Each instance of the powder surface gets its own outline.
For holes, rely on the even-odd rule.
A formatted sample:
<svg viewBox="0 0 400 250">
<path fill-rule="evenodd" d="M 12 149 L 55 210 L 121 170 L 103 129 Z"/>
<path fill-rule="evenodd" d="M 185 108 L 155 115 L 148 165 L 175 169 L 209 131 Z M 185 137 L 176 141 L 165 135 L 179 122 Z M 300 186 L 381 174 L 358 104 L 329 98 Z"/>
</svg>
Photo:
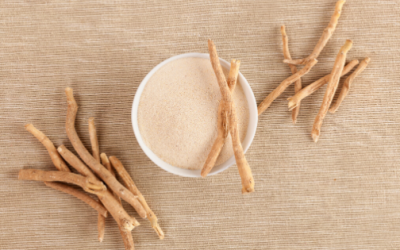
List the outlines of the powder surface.
<svg viewBox="0 0 400 250">
<path fill-rule="evenodd" d="M 202 58 L 182 58 L 168 63 L 158 70 L 149 80 L 141 96 L 138 111 L 138 123 L 140 132 L 145 143 L 156 155 L 164 161 L 174 166 L 186 169 L 201 169 L 217 136 L 217 115 L 219 102 L 221 96 L 217 80 L 209 60 Z M 241 141 L 245 139 L 249 118 L 249 113 L 247 100 L 239 81 L 233 94 L 238 118 L 238 124 Z M 218 159 L 216 165 L 223 163 L 233 155 L 231 136 L 229 135 Z M 224 72 L 227 76 L 228 70 L 224 68 Z"/>
</svg>

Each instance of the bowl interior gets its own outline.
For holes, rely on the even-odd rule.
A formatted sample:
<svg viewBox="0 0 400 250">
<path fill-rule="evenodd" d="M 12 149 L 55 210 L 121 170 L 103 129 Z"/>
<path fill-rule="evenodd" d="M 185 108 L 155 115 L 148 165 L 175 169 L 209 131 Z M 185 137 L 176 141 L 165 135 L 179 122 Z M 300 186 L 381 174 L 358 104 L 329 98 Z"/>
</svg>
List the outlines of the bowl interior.
<svg viewBox="0 0 400 250">
<path fill-rule="evenodd" d="M 158 166 L 166 171 L 180 176 L 189 177 L 201 177 L 200 172 L 202 170 L 189 170 L 176 167 L 165 162 L 150 150 L 144 142 L 138 126 L 138 109 L 141 95 L 148 81 L 153 75 L 157 71 L 166 64 L 174 60 L 187 57 L 196 57 L 209 59 L 209 55 L 201 53 L 188 53 L 175 56 L 168 59 L 159 64 L 148 73 L 139 86 L 135 95 L 132 108 L 132 123 L 135 136 L 140 146 L 146 155 Z M 245 138 L 242 144 L 244 151 L 246 152 L 253 140 L 256 130 L 258 118 L 257 106 L 253 92 L 249 84 L 242 74 L 240 72 L 238 78 L 247 100 L 250 114 L 248 127 Z M 209 174 L 210 175 L 214 175 L 223 171 L 235 163 L 235 158 L 233 156 L 225 162 L 213 168 Z M 230 63 L 222 59 L 220 59 L 221 66 L 227 69 L 230 69 Z"/>
</svg>

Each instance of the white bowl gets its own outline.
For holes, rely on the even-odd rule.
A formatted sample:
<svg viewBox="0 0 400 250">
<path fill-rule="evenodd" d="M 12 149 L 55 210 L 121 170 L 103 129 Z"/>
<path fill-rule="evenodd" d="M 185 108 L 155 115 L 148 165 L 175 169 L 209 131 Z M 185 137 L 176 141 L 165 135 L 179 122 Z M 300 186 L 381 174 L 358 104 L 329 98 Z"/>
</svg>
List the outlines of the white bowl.
<svg viewBox="0 0 400 250">
<path fill-rule="evenodd" d="M 142 81 L 138 88 L 134 98 L 132 110 L 132 121 L 134 133 L 140 146 L 146 155 L 158 166 L 168 172 L 185 177 L 201 177 L 201 170 L 189 170 L 176 167 L 165 162 L 152 152 L 143 141 L 138 125 L 138 109 L 141 95 L 148 81 L 153 75 L 157 71 L 162 67 L 171 61 L 183 58 L 192 57 L 204 58 L 209 59 L 209 54 L 197 53 L 186 53 L 188 54 L 183 54 L 172 57 L 164 61 L 151 70 Z M 242 143 L 245 153 L 250 146 L 253 140 L 256 131 L 258 120 L 258 115 L 257 106 L 253 91 L 245 77 L 240 72 L 238 78 L 245 95 L 248 101 L 248 105 L 250 114 L 248 127 L 245 139 Z M 235 163 L 235 158 L 233 156 L 224 163 L 214 167 L 208 175 L 215 175 L 225 170 Z M 227 69 L 230 69 L 230 63 L 220 58 L 221 66 Z"/>
</svg>

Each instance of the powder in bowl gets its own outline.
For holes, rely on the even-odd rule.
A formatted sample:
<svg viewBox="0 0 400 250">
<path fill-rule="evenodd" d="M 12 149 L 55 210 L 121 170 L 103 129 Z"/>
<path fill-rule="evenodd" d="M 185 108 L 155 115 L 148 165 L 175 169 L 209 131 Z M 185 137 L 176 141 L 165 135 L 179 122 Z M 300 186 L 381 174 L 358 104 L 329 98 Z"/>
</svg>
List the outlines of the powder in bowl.
<svg viewBox="0 0 400 250">
<path fill-rule="evenodd" d="M 217 136 L 217 114 L 219 101 L 221 97 L 216 77 L 209 60 L 204 58 L 190 57 L 171 61 L 159 69 L 148 81 L 141 96 L 138 109 L 138 126 L 144 142 L 150 150 L 161 159 L 169 164 L 180 168 L 196 170 L 201 169 Z M 238 124 L 241 141 L 245 138 L 249 120 L 249 110 L 247 101 L 239 81 L 233 94 L 238 118 Z M 223 163 L 233 155 L 232 143 L 229 135 L 218 159 L 216 165 Z M 229 70 L 224 69 L 226 76 Z"/>
</svg>

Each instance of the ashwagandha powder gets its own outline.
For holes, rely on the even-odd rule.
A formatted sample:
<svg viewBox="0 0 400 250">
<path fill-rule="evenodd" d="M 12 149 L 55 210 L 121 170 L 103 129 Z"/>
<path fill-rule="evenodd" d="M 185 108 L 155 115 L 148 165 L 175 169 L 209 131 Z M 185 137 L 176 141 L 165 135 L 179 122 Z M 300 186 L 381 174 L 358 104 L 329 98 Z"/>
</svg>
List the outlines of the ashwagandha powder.
<svg viewBox="0 0 400 250">
<path fill-rule="evenodd" d="M 217 115 L 219 102 L 221 96 L 217 80 L 209 60 L 195 57 L 175 60 L 165 65 L 151 77 L 146 85 L 141 97 L 138 110 L 138 123 L 140 132 L 145 143 L 156 155 L 164 161 L 174 166 L 186 169 L 201 169 L 217 136 Z M 239 82 L 234 90 L 233 97 L 237 111 L 239 132 L 242 142 L 245 137 L 249 119 L 249 113 L 247 100 Z M 223 163 L 233 155 L 231 136 L 229 135 L 217 161 L 216 165 Z M 224 68 L 224 73 L 228 75 L 228 70 Z"/>
</svg>

